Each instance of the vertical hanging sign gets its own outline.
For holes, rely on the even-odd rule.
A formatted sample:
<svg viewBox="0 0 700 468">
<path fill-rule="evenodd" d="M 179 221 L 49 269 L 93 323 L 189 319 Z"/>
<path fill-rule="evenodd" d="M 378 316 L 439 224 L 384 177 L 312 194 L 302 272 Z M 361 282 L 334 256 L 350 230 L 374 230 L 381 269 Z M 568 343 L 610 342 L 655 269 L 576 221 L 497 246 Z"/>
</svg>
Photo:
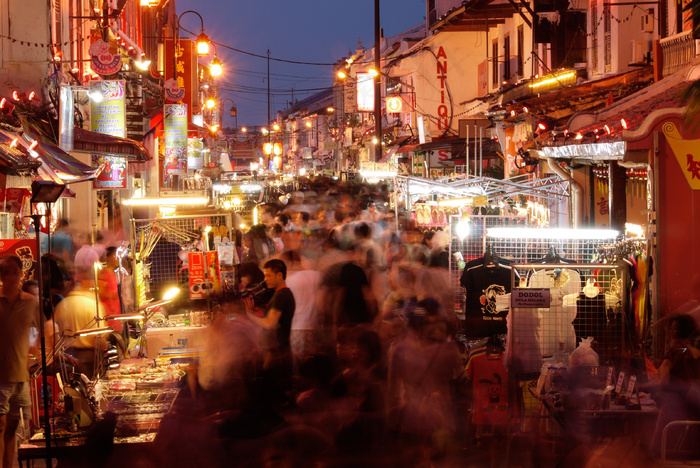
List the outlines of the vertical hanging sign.
<svg viewBox="0 0 700 468">
<path fill-rule="evenodd" d="M 165 91 L 165 97 L 168 102 L 186 104 L 187 106 L 187 120 L 191 122 L 191 110 L 195 103 L 194 98 L 193 85 L 196 81 L 196 54 L 193 53 L 193 41 L 186 39 L 179 39 L 178 41 L 170 40 L 165 40 L 165 73 L 166 81 L 164 85 Z"/>
<path fill-rule="evenodd" d="M 190 299 L 201 299 L 206 297 L 205 269 L 204 256 L 202 252 L 189 252 L 188 256 L 189 272 L 189 295 Z"/>
<path fill-rule="evenodd" d="M 164 171 L 166 175 L 186 174 L 187 170 L 187 155 L 188 149 L 187 128 L 187 105 L 183 104 L 166 104 L 164 107 L 164 128 L 165 150 Z"/>
<path fill-rule="evenodd" d="M 125 138 L 126 134 L 125 109 L 125 83 L 122 79 L 114 81 L 95 81 L 90 83 L 91 130 L 95 132 Z M 102 154 L 92 154 L 92 167 L 104 165 L 104 169 L 93 183 L 93 189 L 126 189 L 126 159 L 122 157 L 111 156 Z"/>
<path fill-rule="evenodd" d="M 125 82 L 122 80 L 114 81 L 92 81 L 90 84 L 90 96 L 91 130 L 95 132 L 124 138 L 126 137 L 125 110 Z"/>
</svg>

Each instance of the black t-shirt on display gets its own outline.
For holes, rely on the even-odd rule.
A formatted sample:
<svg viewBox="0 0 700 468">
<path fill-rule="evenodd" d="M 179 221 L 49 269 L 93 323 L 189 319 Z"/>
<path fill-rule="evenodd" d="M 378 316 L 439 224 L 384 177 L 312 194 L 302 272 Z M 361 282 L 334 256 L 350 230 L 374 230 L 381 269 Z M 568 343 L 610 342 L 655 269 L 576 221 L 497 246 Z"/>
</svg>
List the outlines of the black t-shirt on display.
<svg viewBox="0 0 700 468">
<path fill-rule="evenodd" d="M 276 329 L 272 331 L 275 339 L 270 340 L 270 349 L 288 350 L 290 347 L 290 339 L 291 325 L 295 310 L 295 300 L 291 289 L 285 287 L 275 292 L 267 306 L 268 311 L 273 308 L 277 309 L 282 313 Z"/>
<path fill-rule="evenodd" d="M 466 289 L 465 314 L 465 336 L 472 338 L 480 338 L 507 333 L 506 318 L 508 311 L 506 310 L 500 312 L 496 311 L 496 297 L 511 292 L 511 267 L 501 264 L 491 267 L 483 266 L 483 260 L 481 264 L 474 264 L 466 267 L 460 279 L 460 284 Z"/>
</svg>

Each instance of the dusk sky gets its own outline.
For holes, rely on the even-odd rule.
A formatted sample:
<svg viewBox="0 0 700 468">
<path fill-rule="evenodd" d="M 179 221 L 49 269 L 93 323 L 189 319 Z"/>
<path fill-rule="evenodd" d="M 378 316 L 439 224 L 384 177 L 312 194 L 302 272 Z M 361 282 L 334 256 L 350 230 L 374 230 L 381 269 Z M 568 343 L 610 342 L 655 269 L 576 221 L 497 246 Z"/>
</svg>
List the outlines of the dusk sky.
<svg viewBox="0 0 700 468">
<path fill-rule="evenodd" d="M 217 55 L 224 64 L 224 74 L 218 79 L 222 98 L 231 98 L 238 108 L 238 126 L 266 125 L 267 118 L 267 50 L 270 50 L 271 117 L 275 117 L 277 111 L 288 107 L 294 89 L 294 99 L 299 100 L 332 85 L 332 64 L 356 49 L 359 39 L 365 49 L 374 46 L 374 0 L 295 0 L 259 0 L 251 2 L 218 0 L 176 0 L 177 15 L 192 9 L 203 17 L 205 32 L 216 45 Z M 386 37 L 394 36 L 425 21 L 425 0 L 381 0 L 380 22 Z M 187 13 L 181 17 L 181 27 L 199 34 L 201 22 L 195 14 Z M 229 111 L 231 103 L 227 100 L 224 105 L 224 127 L 234 126 Z M 327 64 L 319 65 L 285 63 L 278 60 Z"/>
</svg>

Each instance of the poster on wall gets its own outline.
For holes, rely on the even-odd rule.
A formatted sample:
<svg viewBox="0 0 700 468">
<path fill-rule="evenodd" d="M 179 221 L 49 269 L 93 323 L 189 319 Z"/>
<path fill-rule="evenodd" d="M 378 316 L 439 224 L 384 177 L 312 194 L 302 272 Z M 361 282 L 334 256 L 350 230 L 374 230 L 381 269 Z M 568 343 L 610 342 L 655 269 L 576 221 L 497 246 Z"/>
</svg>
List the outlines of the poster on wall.
<svg viewBox="0 0 700 468">
<path fill-rule="evenodd" d="M 25 201 L 30 195 L 29 190 L 24 188 L 7 188 L 3 189 L 0 189 L 0 199 L 4 208 L 3 211 L 9 213 L 18 213 L 22 212 L 22 208 L 24 205 Z"/>
<path fill-rule="evenodd" d="M 169 175 L 186 174 L 187 170 L 187 152 L 188 148 L 187 133 L 187 105 L 183 104 L 166 104 L 164 107 L 164 137 L 165 141 L 164 174 Z"/>
<path fill-rule="evenodd" d="M 36 249 L 36 239 L 23 239 L 19 240 L 13 239 L 0 239 L 0 259 L 9 255 L 14 255 L 20 258 L 22 262 L 22 274 L 21 283 L 34 279 L 34 273 L 37 262 L 36 261 L 38 257 Z"/>
<path fill-rule="evenodd" d="M 187 143 L 187 169 L 201 169 L 204 167 L 203 160 L 203 138 L 188 138 Z"/>
<path fill-rule="evenodd" d="M 112 81 L 94 81 L 90 82 L 90 108 L 91 130 L 95 132 L 124 138 L 126 137 L 125 110 L 125 82 L 122 80 L 114 80 Z"/>
<path fill-rule="evenodd" d="M 96 167 L 104 165 L 104 168 L 96 180 L 93 181 L 93 189 L 125 189 L 126 185 L 127 163 L 126 158 L 122 157 L 101 155 L 92 155 L 92 166 Z"/>
<path fill-rule="evenodd" d="M 217 293 L 221 293 L 221 274 L 220 270 L 219 261 L 218 251 L 206 251 L 207 269 L 207 278 L 208 282 L 211 286 L 211 292 Z"/>
</svg>

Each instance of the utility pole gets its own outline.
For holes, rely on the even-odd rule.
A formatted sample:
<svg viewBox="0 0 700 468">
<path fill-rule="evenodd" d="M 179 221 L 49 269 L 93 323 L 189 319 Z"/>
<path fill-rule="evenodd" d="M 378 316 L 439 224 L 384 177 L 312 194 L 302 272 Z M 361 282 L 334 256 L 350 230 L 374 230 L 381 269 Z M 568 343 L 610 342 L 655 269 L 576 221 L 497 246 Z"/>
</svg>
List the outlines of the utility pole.
<svg viewBox="0 0 700 468">
<path fill-rule="evenodd" d="M 271 122 L 270 107 L 270 51 L 268 48 L 267 53 L 267 127 L 269 127 Z M 272 142 L 271 141 L 271 128 L 268 128 L 268 143 Z M 265 170 L 269 169 L 269 163 L 270 155 L 267 156 L 266 166 Z"/>
<path fill-rule="evenodd" d="M 380 0 L 374 0 L 375 32 L 375 46 L 374 48 L 375 68 L 377 72 L 375 79 L 374 89 L 375 93 L 374 100 L 375 135 L 377 139 L 377 143 L 375 146 L 375 161 L 379 161 L 383 157 L 382 146 L 382 142 L 381 103 L 381 68 L 380 45 L 381 38 L 380 19 Z"/>
</svg>

